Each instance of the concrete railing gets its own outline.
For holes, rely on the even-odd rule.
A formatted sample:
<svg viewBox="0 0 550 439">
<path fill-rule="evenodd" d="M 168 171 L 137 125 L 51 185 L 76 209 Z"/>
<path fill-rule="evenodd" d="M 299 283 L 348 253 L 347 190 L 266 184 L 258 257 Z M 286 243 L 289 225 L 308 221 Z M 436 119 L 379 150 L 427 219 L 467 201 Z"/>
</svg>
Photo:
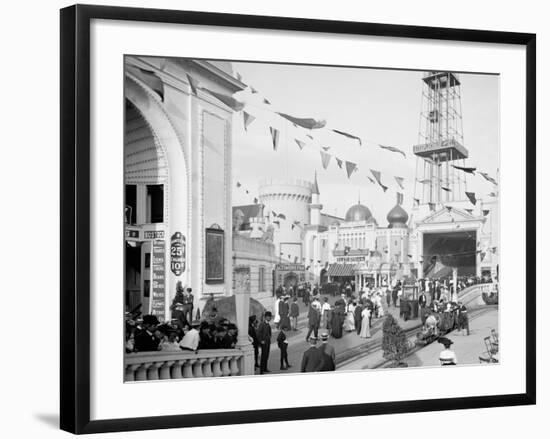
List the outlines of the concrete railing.
<svg viewBox="0 0 550 439">
<path fill-rule="evenodd" d="M 484 293 L 490 293 L 494 287 L 494 283 L 480 283 L 466 288 L 460 291 L 458 295 L 459 300 L 465 305 L 476 306 L 485 305 L 482 295 Z"/>
<path fill-rule="evenodd" d="M 216 349 L 210 350 L 204 349 L 195 353 L 190 351 L 172 352 L 146 352 L 126 354 L 124 359 L 125 373 L 125 381 L 140 381 L 189 378 L 231 376 L 241 375 L 245 368 L 243 367 L 244 355 L 243 351 L 239 349 Z"/>
</svg>

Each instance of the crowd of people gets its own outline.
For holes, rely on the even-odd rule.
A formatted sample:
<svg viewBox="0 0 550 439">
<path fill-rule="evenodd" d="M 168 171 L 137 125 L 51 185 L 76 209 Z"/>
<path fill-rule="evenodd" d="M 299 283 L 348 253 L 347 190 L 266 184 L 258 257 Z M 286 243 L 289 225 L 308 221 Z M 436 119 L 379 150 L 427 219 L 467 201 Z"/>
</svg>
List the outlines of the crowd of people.
<svg viewBox="0 0 550 439">
<path fill-rule="evenodd" d="M 193 297 L 191 288 L 183 288 L 179 282 L 176 288 L 176 293 L 171 306 L 172 317 L 170 321 L 161 323 L 155 315 L 149 314 L 141 316 L 139 308 L 127 313 L 125 317 L 125 353 L 158 351 L 171 352 L 184 350 L 196 352 L 201 349 L 231 349 L 236 346 L 238 333 L 237 326 L 224 317 L 218 315 L 217 311 L 214 306 L 211 312 L 201 320 L 197 319 L 193 320 Z"/>
</svg>

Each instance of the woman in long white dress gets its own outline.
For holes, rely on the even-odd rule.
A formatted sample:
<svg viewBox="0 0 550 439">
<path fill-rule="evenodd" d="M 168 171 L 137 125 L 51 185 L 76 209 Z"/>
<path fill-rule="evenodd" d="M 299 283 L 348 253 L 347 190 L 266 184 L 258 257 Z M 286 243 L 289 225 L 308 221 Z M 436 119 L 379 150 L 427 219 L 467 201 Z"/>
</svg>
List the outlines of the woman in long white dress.
<svg viewBox="0 0 550 439">
<path fill-rule="evenodd" d="M 354 303 L 350 303 L 349 305 L 348 303 L 346 315 L 343 325 L 343 330 L 347 332 L 355 331 L 355 322 L 354 315 L 355 305 Z"/>
<path fill-rule="evenodd" d="M 366 306 L 361 313 L 362 319 L 360 337 L 363 338 L 369 338 L 371 337 L 369 324 L 370 311 Z"/>
</svg>

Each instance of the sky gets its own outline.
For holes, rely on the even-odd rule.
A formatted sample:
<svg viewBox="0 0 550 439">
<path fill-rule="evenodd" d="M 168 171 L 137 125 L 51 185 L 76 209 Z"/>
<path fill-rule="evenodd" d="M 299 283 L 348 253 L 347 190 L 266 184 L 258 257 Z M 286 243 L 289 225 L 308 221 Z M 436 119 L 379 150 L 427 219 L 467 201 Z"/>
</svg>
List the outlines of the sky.
<svg viewBox="0 0 550 439">
<path fill-rule="evenodd" d="M 245 110 L 257 117 L 245 132 L 241 113 L 235 114 L 233 153 L 233 205 L 250 204 L 257 195 L 259 181 L 264 178 L 295 178 L 312 181 L 316 170 L 324 213 L 344 216 L 348 208 L 359 201 L 368 206 L 380 225 L 384 225 L 387 212 L 396 204 L 396 191 L 404 192 L 405 200 L 402 206 L 410 213 L 413 199 L 416 159 L 412 152 L 413 145 L 419 143 L 419 126 L 423 72 L 417 71 L 233 62 L 233 70 L 242 76 L 242 81 L 257 90 L 258 94 L 252 94 L 249 89 L 235 95 L 246 104 Z M 499 159 L 499 76 L 461 73 L 460 78 L 462 85 L 462 106 L 464 145 L 470 152 L 465 166 L 472 166 L 496 178 Z M 328 121 L 325 129 L 306 130 L 296 127 L 274 114 L 273 110 L 297 116 L 319 118 Z M 333 156 L 327 170 L 322 169 L 319 147 L 329 147 L 328 152 L 342 159 L 356 163 L 359 169 L 348 179 L 345 169 L 339 169 Z M 467 178 L 468 190 L 476 193 L 477 198 L 487 198 L 494 186 L 478 174 Z M 385 192 L 368 180 L 371 168 L 382 172 L 382 183 L 390 188 Z M 269 126 L 278 127 L 280 134 L 278 151 L 273 150 Z M 362 146 L 355 140 L 338 135 L 326 128 L 334 128 L 354 134 L 364 140 Z M 376 143 L 398 147 L 406 153 L 407 157 L 379 148 Z M 404 177 L 405 192 L 399 189 L 394 176 Z M 294 139 L 299 138 L 309 143 L 301 151 Z M 264 97 L 270 101 L 270 107 L 262 103 Z M 314 136 L 313 141 L 304 136 L 308 133 Z M 240 189 L 235 186 L 237 181 L 241 183 Z"/>
</svg>

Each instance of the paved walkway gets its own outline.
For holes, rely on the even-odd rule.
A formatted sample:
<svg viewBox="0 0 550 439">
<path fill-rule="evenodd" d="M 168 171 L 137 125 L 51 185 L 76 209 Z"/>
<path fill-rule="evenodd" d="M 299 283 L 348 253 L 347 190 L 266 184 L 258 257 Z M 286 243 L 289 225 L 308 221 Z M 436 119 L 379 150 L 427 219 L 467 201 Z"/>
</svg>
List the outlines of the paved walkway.
<svg viewBox="0 0 550 439">
<path fill-rule="evenodd" d="M 479 356 L 485 356 L 485 349 L 484 338 L 490 335 L 491 329 L 496 329 L 498 333 L 498 309 L 492 309 L 486 313 L 473 319 L 470 323 L 470 335 L 464 335 L 460 332 L 454 331 L 445 336 L 454 342 L 452 348 L 456 353 L 459 364 L 479 364 Z M 434 342 L 414 353 L 405 359 L 409 367 L 434 366 L 440 366 L 439 359 L 439 353 L 444 349 L 441 343 Z M 336 370 L 355 370 L 375 368 L 381 365 L 384 361 L 381 350 L 368 355 L 363 356 L 340 367 Z M 414 335 L 411 340 L 415 338 Z"/>
<path fill-rule="evenodd" d="M 273 342 L 271 346 L 268 364 L 268 369 L 273 373 L 299 373 L 303 354 L 309 347 L 309 343 L 306 342 L 305 337 L 307 333 L 307 309 L 301 303 L 299 299 L 301 312 L 298 322 L 298 331 L 288 331 L 286 332 L 289 343 L 288 350 L 288 357 L 291 368 L 286 370 L 280 370 L 280 351 L 277 345 L 276 340 L 279 331 L 273 328 L 272 338 Z M 371 330 L 371 338 L 365 339 L 358 336 L 356 332 L 344 333 L 341 339 L 329 338 L 329 342 L 335 349 L 337 357 L 337 369 L 340 369 L 338 356 L 346 351 L 379 341 L 382 335 L 382 325 L 384 317 L 377 319 L 373 319 Z M 409 320 L 405 323 L 400 317 L 398 320 L 403 329 L 407 329 L 420 325 L 420 319 Z M 397 318 L 399 313 L 399 308 L 390 307 L 389 311 Z M 332 306 L 339 297 L 327 296 Z M 319 336 L 323 331 L 322 327 L 319 331 Z M 259 369 L 256 369 L 256 373 L 259 373 Z"/>
<path fill-rule="evenodd" d="M 456 353 L 458 364 L 480 364 L 479 356 L 486 356 L 486 351 L 484 338 L 490 335 L 492 328 L 498 330 L 498 309 L 493 309 L 470 322 L 470 336 L 454 331 L 446 336 L 453 341 L 452 350 Z M 443 350 L 443 346 L 439 343 L 432 343 L 414 354 L 407 358 L 408 367 L 429 366 L 439 366 L 439 353 Z"/>
</svg>

